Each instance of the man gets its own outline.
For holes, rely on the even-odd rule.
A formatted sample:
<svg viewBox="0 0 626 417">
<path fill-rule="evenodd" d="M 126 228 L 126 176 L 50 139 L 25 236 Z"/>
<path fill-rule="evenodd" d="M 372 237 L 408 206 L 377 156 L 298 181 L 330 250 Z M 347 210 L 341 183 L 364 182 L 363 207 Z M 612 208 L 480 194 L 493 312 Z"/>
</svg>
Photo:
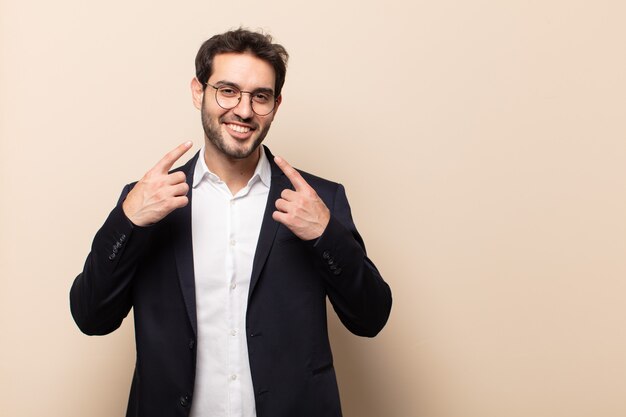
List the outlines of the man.
<svg viewBox="0 0 626 417">
<path fill-rule="evenodd" d="M 137 359 L 126 416 L 261 417 L 311 417 L 342 416 L 327 329 L 325 301 L 327 296 L 343 324 L 354 334 L 373 337 L 385 326 L 391 307 L 391 291 L 365 253 L 363 242 L 352 221 L 343 186 L 294 169 L 286 161 L 260 146 L 282 101 L 281 91 L 286 73 L 287 52 L 266 35 L 240 29 L 212 37 L 202 45 L 196 58 L 196 76 L 191 82 L 192 102 L 200 110 L 205 136 L 204 148 L 182 167 L 168 172 L 192 144 L 188 141 L 168 153 L 136 183 L 125 186 L 118 203 L 96 235 L 82 273 L 75 280 L 70 293 L 71 311 L 81 331 L 96 336 L 113 332 L 133 307 L 135 324 Z"/>
</svg>

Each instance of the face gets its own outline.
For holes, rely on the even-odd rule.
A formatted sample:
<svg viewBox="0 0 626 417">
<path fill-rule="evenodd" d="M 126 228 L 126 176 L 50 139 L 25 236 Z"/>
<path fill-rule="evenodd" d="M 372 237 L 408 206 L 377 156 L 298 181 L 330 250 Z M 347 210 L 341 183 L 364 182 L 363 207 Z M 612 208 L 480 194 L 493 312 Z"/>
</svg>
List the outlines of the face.
<svg viewBox="0 0 626 417">
<path fill-rule="evenodd" d="M 227 157 L 233 159 L 244 159 L 250 157 L 260 145 L 269 130 L 280 101 L 280 97 L 273 111 L 265 116 L 260 116 L 254 113 L 252 109 L 249 94 L 244 93 L 238 105 L 230 110 L 222 109 L 215 100 L 215 90 L 208 85 L 203 92 L 201 84 L 195 78 L 192 82 L 192 90 L 194 103 L 201 111 L 201 115 L 207 146 L 211 146 Z M 234 85 L 242 91 L 254 91 L 260 89 L 269 89 L 274 90 L 275 82 L 275 72 L 270 64 L 250 54 L 226 53 L 216 55 L 213 60 L 212 74 L 209 78 L 208 83 L 215 86 L 226 84 Z"/>
</svg>

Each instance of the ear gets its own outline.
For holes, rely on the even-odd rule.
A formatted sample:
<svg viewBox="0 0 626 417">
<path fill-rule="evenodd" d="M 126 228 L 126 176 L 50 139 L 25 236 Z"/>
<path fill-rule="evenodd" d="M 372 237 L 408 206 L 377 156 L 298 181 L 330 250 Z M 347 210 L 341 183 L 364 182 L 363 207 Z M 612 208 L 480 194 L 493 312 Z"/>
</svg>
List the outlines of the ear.
<svg viewBox="0 0 626 417">
<path fill-rule="evenodd" d="M 282 92 L 281 95 L 278 96 L 276 100 L 276 104 L 274 109 L 273 112 L 274 116 L 277 112 L 279 107 L 282 102 Z"/>
<path fill-rule="evenodd" d="M 204 87 L 195 76 L 191 81 L 190 85 L 192 96 L 192 100 L 195 107 L 199 110 L 202 108 L 203 97 L 204 93 Z"/>
</svg>

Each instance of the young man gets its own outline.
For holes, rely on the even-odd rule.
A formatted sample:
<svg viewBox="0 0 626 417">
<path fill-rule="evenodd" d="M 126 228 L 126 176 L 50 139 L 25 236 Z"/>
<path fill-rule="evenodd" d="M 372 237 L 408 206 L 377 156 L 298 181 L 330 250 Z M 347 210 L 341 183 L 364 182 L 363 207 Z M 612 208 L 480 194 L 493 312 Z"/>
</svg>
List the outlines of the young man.
<svg viewBox="0 0 626 417">
<path fill-rule="evenodd" d="M 321 417 L 342 415 L 327 330 L 325 297 L 329 298 L 342 323 L 354 334 L 373 337 L 385 326 L 391 307 L 391 291 L 365 253 L 363 242 L 354 225 L 343 186 L 294 169 L 286 161 L 260 146 L 281 103 L 281 89 L 285 79 L 287 52 L 266 35 L 240 29 L 212 37 L 201 46 L 196 59 L 196 76 L 191 82 L 192 101 L 200 111 L 205 134 L 204 148 L 182 167 L 169 172 L 175 162 L 192 146 L 188 141 L 167 154 L 136 183 L 125 186 L 118 203 L 96 235 L 82 273 L 75 279 L 70 295 L 72 315 L 85 334 L 107 334 L 117 329 L 130 310 L 134 310 L 137 359 L 126 416 L 261 417 Z"/>
</svg>

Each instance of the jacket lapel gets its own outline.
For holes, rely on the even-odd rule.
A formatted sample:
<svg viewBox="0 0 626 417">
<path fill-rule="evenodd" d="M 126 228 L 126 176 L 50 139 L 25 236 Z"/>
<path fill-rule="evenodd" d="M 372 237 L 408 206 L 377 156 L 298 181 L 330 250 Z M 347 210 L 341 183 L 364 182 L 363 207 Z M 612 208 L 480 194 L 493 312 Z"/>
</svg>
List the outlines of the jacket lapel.
<svg viewBox="0 0 626 417">
<path fill-rule="evenodd" d="M 196 303 L 195 292 L 195 286 L 193 257 L 191 210 L 192 188 L 193 175 L 196 162 L 198 158 L 198 153 L 178 170 L 185 172 L 186 177 L 186 181 L 189 186 L 188 199 L 190 200 L 186 206 L 175 211 L 171 224 L 172 235 L 175 236 L 174 240 L 176 263 L 182 293 L 191 325 L 195 334 L 197 334 Z"/>
<path fill-rule="evenodd" d="M 250 300 L 274 241 L 279 223 L 272 219 L 272 214 L 275 210 L 275 203 L 284 188 L 292 188 L 290 182 L 274 161 L 274 157 L 267 147 L 263 146 L 271 167 L 271 183 L 258 241 L 253 262 L 248 300 Z"/>
</svg>

